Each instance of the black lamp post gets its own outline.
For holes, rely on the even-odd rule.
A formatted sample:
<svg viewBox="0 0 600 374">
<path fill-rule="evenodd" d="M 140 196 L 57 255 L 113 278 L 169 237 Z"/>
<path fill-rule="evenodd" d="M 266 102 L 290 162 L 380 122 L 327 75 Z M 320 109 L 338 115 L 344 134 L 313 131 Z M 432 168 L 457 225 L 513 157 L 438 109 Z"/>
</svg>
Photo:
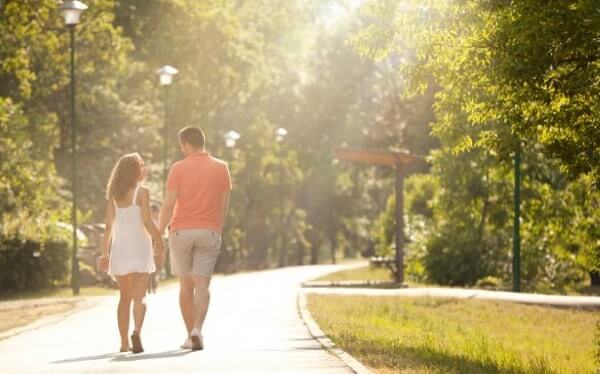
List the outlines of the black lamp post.
<svg viewBox="0 0 600 374">
<path fill-rule="evenodd" d="M 78 226 L 77 228 L 77 158 L 76 139 L 77 131 L 76 121 L 75 92 L 75 35 L 74 30 L 76 25 L 79 23 L 81 14 L 88 8 L 85 4 L 79 1 L 66 1 L 59 7 L 66 25 L 69 29 L 70 37 L 70 111 L 71 133 L 72 171 L 72 227 L 73 231 L 72 260 L 72 272 L 71 283 L 74 296 L 78 295 L 80 290 L 79 277 L 78 248 L 77 237 Z"/>
<path fill-rule="evenodd" d="M 521 249 L 520 226 L 520 212 L 521 198 L 520 194 L 521 186 L 521 145 L 519 142 L 516 147 L 514 158 L 514 214 L 513 237 L 513 292 L 520 292 L 521 290 L 520 268 L 521 262 Z"/>
<path fill-rule="evenodd" d="M 167 177 L 168 169 L 168 162 L 167 158 L 168 148 L 168 102 L 168 87 L 172 84 L 174 75 L 178 74 L 178 70 L 170 65 L 166 65 L 156 70 L 156 74 L 160 77 L 159 78 L 160 85 L 164 87 L 164 111 L 163 154 L 163 181 L 166 181 Z M 163 198 L 165 195 L 165 191 L 163 186 Z"/>
</svg>

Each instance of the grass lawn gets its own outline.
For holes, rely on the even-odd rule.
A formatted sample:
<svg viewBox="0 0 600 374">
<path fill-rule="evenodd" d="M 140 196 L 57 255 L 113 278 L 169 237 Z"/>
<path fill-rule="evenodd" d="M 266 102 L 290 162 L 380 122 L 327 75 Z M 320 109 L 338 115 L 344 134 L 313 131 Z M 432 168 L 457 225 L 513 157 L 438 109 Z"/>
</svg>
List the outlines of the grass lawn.
<svg viewBox="0 0 600 374">
<path fill-rule="evenodd" d="M 373 267 L 367 266 L 364 267 L 341 271 L 333 273 L 328 274 L 322 277 L 314 280 L 323 281 L 342 281 L 359 280 L 382 281 L 391 281 L 393 280 L 389 269 L 382 267 Z"/>
<path fill-rule="evenodd" d="M 73 296 L 72 291 L 70 287 L 65 286 L 46 290 L 36 291 L 30 291 L 15 293 L 0 294 L 0 301 L 43 298 L 52 297 L 59 297 L 61 298 Z M 93 286 L 89 287 L 80 287 L 80 296 L 96 296 L 115 295 L 118 291 L 112 288 L 97 286 Z"/>
<path fill-rule="evenodd" d="M 42 305 L 27 305 L 26 307 L 10 308 L 0 309 L 0 332 L 4 332 L 14 328 L 26 325 L 40 318 L 54 314 L 66 312 L 74 308 L 76 303 L 74 299 L 73 301 L 59 301 L 55 303 L 51 303 Z"/>
<path fill-rule="evenodd" d="M 416 298 L 308 295 L 308 307 L 325 334 L 343 349 L 379 373 L 406 372 L 411 373 L 595 373 L 595 345 L 594 334 L 600 313 L 594 312 L 475 300 Z"/>
</svg>

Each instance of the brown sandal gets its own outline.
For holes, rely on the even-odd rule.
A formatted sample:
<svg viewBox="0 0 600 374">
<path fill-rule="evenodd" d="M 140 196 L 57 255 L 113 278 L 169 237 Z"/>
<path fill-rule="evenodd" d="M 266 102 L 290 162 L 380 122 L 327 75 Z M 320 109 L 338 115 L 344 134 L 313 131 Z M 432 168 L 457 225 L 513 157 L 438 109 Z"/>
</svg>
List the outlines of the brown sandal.
<svg viewBox="0 0 600 374">
<path fill-rule="evenodd" d="M 192 351 L 202 350 L 204 349 L 203 340 L 201 336 L 195 335 L 190 336 L 190 337 L 192 344 Z"/>
<path fill-rule="evenodd" d="M 142 346 L 141 341 L 139 334 L 138 334 L 134 332 L 131 336 L 132 348 L 132 352 L 135 353 L 139 353 L 144 352 L 144 350 Z"/>
</svg>

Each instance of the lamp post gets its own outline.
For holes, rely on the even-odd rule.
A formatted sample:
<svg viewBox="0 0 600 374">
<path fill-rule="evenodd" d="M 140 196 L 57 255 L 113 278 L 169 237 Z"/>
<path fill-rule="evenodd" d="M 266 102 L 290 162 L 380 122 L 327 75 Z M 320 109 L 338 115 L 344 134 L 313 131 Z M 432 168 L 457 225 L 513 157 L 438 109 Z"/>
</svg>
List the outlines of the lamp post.
<svg viewBox="0 0 600 374">
<path fill-rule="evenodd" d="M 288 133 L 286 129 L 282 128 L 278 128 L 276 131 L 276 140 L 278 144 L 279 175 L 279 200 L 281 244 L 280 251 L 279 263 L 279 267 L 287 266 L 287 242 L 286 233 L 284 225 L 284 219 L 285 221 L 284 212 L 283 189 L 283 176 L 282 143 Z"/>
<path fill-rule="evenodd" d="M 79 23 L 81 14 L 88 8 L 85 4 L 79 1 L 65 1 L 59 9 L 64 19 L 65 25 L 69 28 L 70 38 L 70 114 L 71 136 L 72 170 L 72 230 L 73 228 L 72 262 L 71 287 L 74 295 L 79 295 L 80 288 L 79 279 L 78 247 L 77 238 L 77 167 L 76 132 L 75 85 L 75 35 L 74 30 L 76 25 Z"/>
<path fill-rule="evenodd" d="M 520 211 L 521 199 L 520 195 L 521 179 L 521 169 L 520 165 L 521 161 L 521 145 L 519 141 L 516 147 L 514 158 L 514 213 L 513 236 L 513 292 L 521 292 L 520 265 L 521 249 L 520 228 Z"/>
<path fill-rule="evenodd" d="M 241 138 L 240 134 L 232 130 L 224 134 L 225 145 L 230 151 L 230 162 L 232 162 L 235 157 L 234 151 L 237 141 Z M 237 259 L 236 252 L 232 247 L 231 256 L 231 260 L 234 271 L 237 271 Z M 229 233 L 228 226 L 224 227 L 223 240 L 224 243 L 223 248 L 227 248 L 226 242 L 229 237 Z M 233 206 L 233 194 L 231 194 L 230 198 L 229 207 Z"/>
<path fill-rule="evenodd" d="M 166 181 L 167 177 L 168 169 L 168 159 L 167 161 L 168 144 L 168 87 L 172 84 L 174 75 L 178 74 L 178 70 L 170 65 L 166 65 L 156 70 L 156 73 L 159 77 L 159 81 L 160 85 L 164 87 L 164 113 L 163 148 L 163 181 Z M 163 198 L 165 197 L 165 193 L 164 184 L 163 185 Z"/>
</svg>

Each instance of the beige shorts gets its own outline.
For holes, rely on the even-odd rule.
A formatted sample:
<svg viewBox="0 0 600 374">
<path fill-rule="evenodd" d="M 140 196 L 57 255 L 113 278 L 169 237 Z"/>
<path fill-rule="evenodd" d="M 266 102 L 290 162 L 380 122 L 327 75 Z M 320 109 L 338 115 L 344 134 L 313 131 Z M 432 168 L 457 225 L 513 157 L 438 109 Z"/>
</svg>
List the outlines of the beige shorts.
<svg viewBox="0 0 600 374">
<path fill-rule="evenodd" d="M 221 244 L 221 234 L 213 230 L 207 229 L 181 229 L 170 233 L 169 240 L 171 269 L 172 273 L 178 276 L 187 276 L 191 275 L 196 276 L 211 277 L 213 273 L 220 252 Z"/>
</svg>

